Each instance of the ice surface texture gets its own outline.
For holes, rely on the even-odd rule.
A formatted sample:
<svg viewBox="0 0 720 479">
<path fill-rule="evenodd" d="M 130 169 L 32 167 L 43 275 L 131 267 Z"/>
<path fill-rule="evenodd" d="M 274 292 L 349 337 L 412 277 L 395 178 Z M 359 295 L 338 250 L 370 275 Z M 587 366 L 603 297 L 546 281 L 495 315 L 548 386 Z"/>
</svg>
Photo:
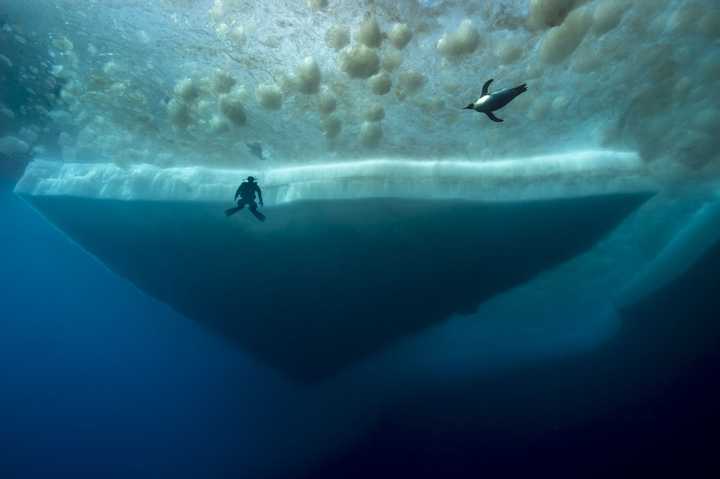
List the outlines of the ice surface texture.
<svg viewBox="0 0 720 479">
<path fill-rule="evenodd" d="M 277 204 L 306 199 L 349 199 L 387 197 L 410 198 L 447 198 L 516 201 L 545 198 L 558 198 L 612 193 L 657 191 L 659 185 L 649 176 L 643 162 L 633 153 L 609 151 L 577 151 L 572 153 L 489 162 L 478 162 L 451 160 L 433 161 L 382 159 L 310 164 L 303 166 L 269 168 L 260 175 L 251 170 L 228 170 L 198 166 L 162 168 L 149 164 L 121 166 L 110 163 L 64 163 L 53 161 L 33 161 L 16 187 L 18 193 L 37 195 L 63 195 L 110 199 L 141 200 L 230 201 L 238 184 L 249 174 L 258 177 L 268 204 Z"/>
<path fill-rule="evenodd" d="M 626 308 L 646 298 L 681 276 L 712 249 L 717 247 L 720 236 L 720 201 L 716 200 L 702 206 L 692 215 L 687 224 L 680 228 L 664 249 L 660 253 L 644 270 L 640 271 L 619 297 L 619 305 Z"/>
<path fill-rule="evenodd" d="M 717 171 L 720 121 L 720 10 L 715 0 L 499 0 L 491 2 L 338 1 L 333 2 L 221 0 L 86 3 L 73 0 L 43 0 L 11 3 L 19 21 L 43 17 L 43 24 L 34 26 L 51 38 L 52 70 L 62 86 L 60 98 L 49 113 L 63 134 L 61 144 L 66 161 L 114 162 L 120 164 L 149 163 L 163 166 L 196 165 L 254 169 L 261 165 L 243 146 L 250 141 L 271 145 L 281 166 L 306 163 L 319 158 L 341 161 L 374 157 L 416 159 L 460 158 L 475 161 L 609 147 L 637 151 L 654 169 L 676 179 Z M 496 89 L 527 82 L 530 91 L 507 107 L 505 124 L 494 125 L 461 108 L 477 97 L 484 80 L 494 77 Z M 367 125 L 362 114 L 378 102 L 384 110 L 384 119 Z M 26 66 L 16 57 L 2 67 L 17 70 Z M 327 109 L 328 94 L 337 101 L 333 108 Z"/>
</svg>

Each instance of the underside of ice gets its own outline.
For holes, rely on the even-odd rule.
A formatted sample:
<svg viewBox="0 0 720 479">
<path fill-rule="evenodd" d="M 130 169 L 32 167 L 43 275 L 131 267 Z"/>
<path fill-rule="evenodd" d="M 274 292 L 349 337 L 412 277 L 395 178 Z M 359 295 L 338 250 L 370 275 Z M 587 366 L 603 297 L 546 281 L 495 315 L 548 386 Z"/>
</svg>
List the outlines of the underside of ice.
<svg viewBox="0 0 720 479">
<path fill-rule="evenodd" d="M 637 155 L 629 152 L 601 151 L 577 151 L 564 154 L 481 162 L 448 159 L 434 160 L 370 159 L 330 163 L 314 162 L 307 165 L 268 168 L 258 176 L 267 204 L 277 204 L 306 199 L 353 199 L 386 197 L 432 199 L 460 199 L 518 201 L 533 199 L 574 197 L 602 194 L 657 191 L 659 187 Z M 66 163 L 37 160 L 30 164 L 16 188 L 17 193 L 37 195 L 61 195 L 108 199 L 143 200 L 230 201 L 238 184 L 248 175 L 259 175 L 252 170 L 229 170 L 201 166 L 164 168 L 149 164 L 121 166 L 111 163 Z"/>
<path fill-rule="evenodd" d="M 42 147 L 58 148 L 66 161 L 262 170 L 323 160 L 333 163 L 368 158 L 491 160 L 600 149 L 634 151 L 658 173 L 673 181 L 695 179 L 718 173 L 720 64 L 720 11 L 713 0 L 499 0 L 491 2 L 331 1 L 166 0 L 155 2 L 113 2 L 107 5 L 66 0 L 40 0 L 33 2 L 12 2 L 6 7 L 17 23 L 7 23 L 1 32 L 10 47 L 0 55 L 0 73 L 11 85 L 0 97 L 1 110 L 18 119 L 18 127 L 35 120 L 56 140 Z M 494 77 L 493 90 L 527 83 L 529 89 L 498 114 L 507 121 L 499 125 L 463 107 L 478 97 L 483 82 Z M 273 159 L 265 161 L 249 152 L 247 143 L 262 143 Z M 28 105 L 11 105 L 8 92 L 25 91 Z"/>
</svg>

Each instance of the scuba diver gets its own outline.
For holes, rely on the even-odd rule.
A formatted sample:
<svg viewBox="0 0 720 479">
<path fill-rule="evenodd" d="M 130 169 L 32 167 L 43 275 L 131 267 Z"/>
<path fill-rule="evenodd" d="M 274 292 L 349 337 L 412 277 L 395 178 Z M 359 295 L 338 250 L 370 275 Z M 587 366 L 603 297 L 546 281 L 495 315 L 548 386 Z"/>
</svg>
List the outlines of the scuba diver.
<svg viewBox="0 0 720 479">
<path fill-rule="evenodd" d="M 255 195 L 257 194 L 260 206 L 264 206 L 261 190 L 254 177 L 250 176 L 238 187 L 233 200 L 237 201 L 237 206 L 226 210 L 224 215 L 229 216 L 241 210 L 247 205 L 249 205 L 250 212 L 260 221 L 265 221 L 266 217 L 257 210 L 258 206 L 255 200 Z"/>
</svg>

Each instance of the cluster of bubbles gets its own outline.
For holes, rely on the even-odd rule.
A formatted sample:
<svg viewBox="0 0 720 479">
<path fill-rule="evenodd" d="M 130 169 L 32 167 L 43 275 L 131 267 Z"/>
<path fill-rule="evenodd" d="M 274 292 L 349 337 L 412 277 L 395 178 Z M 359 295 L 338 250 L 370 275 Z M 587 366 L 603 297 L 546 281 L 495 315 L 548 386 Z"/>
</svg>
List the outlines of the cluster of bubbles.
<svg viewBox="0 0 720 479">
<path fill-rule="evenodd" d="M 50 72 L 52 68 L 52 61 L 45 53 L 46 39 L 33 30 L 27 30 L 17 24 L 9 23 L 0 16 L 0 174 L 10 173 L 17 174 L 28 159 L 35 155 L 41 155 L 46 153 L 45 143 L 58 133 L 52 130 L 52 106 L 56 101 L 59 90 L 59 82 Z"/>
</svg>

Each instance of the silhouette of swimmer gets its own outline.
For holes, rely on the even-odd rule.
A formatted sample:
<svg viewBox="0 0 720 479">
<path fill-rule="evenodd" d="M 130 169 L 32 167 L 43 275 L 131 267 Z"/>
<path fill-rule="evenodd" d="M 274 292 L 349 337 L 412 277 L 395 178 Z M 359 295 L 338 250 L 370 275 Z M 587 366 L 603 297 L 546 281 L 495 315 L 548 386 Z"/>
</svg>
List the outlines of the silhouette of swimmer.
<svg viewBox="0 0 720 479">
<path fill-rule="evenodd" d="M 264 206 L 261 190 L 254 177 L 249 176 L 238 188 L 235 194 L 234 200 L 237 201 L 237 206 L 226 210 L 225 212 L 226 216 L 230 216 L 243 209 L 248 204 L 251 213 L 260 221 L 265 221 L 266 217 L 257 210 L 258 206 L 255 200 L 255 195 L 257 194 L 260 206 Z"/>
</svg>

